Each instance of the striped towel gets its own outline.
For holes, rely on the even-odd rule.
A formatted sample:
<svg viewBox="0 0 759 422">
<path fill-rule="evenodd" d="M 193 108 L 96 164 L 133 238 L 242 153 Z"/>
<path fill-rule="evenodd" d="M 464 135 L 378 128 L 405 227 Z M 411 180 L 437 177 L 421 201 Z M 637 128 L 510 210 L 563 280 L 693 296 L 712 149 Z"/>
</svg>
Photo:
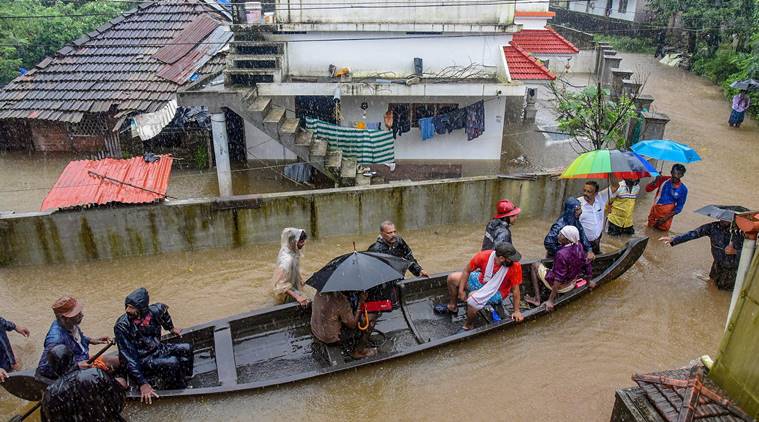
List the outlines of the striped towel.
<svg viewBox="0 0 759 422">
<path fill-rule="evenodd" d="M 318 119 L 306 118 L 306 128 L 312 131 L 316 137 L 327 141 L 330 147 L 341 150 L 344 157 L 356 158 L 360 164 L 384 163 L 394 163 L 394 139 L 391 131 L 359 129 L 338 126 Z"/>
</svg>

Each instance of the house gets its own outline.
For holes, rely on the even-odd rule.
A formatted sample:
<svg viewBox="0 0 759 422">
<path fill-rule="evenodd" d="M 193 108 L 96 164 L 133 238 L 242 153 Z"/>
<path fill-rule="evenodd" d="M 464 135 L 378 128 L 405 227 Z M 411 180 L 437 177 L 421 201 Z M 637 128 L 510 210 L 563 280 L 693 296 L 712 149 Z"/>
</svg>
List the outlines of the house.
<svg viewBox="0 0 759 422">
<path fill-rule="evenodd" d="M 647 6 L 647 0 L 595 0 L 577 1 L 559 0 L 558 5 L 572 11 L 633 22 L 641 23 L 649 21 L 651 13 Z"/>
<path fill-rule="evenodd" d="M 475 0 L 437 3 L 415 0 L 404 3 L 380 1 L 354 8 L 348 0 L 336 0 L 322 7 L 293 0 L 277 0 L 265 3 L 233 2 L 234 38 L 223 75 L 199 81 L 179 93 L 180 105 L 208 107 L 215 124 L 214 137 L 217 165 L 225 163 L 225 109 L 244 119 L 246 148 L 250 157 L 259 160 L 298 160 L 313 165 L 319 173 L 339 184 L 367 183 L 362 166 L 377 169 L 382 164 L 399 169 L 412 168 L 419 175 L 441 163 L 478 166 L 500 160 L 504 130 L 522 115 L 527 81 L 544 83 L 556 77 L 524 48 L 509 54 L 513 36 L 523 27 L 515 23 L 515 12 L 522 9 L 543 12 L 545 21 L 549 3 L 521 2 L 498 2 L 483 4 Z M 462 115 L 480 116 L 481 128 L 471 131 L 456 125 L 438 128 L 440 120 Z M 225 168 L 219 167 L 220 193 L 232 194 Z M 437 123 L 434 133 L 430 131 L 428 117 Z"/>
<path fill-rule="evenodd" d="M 146 150 L 153 152 L 173 152 L 180 146 L 208 151 L 210 126 L 207 115 L 200 110 L 179 109 L 175 98 L 178 89 L 205 75 L 217 73 L 223 69 L 226 54 L 223 50 L 232 35 L 228 28 L 231 18 L 228 12 L 215 1 L 189 0 L 180 2 L 145 2 L 67 45 L 0 90 L 0 148 L 18 148 L 46 152 L 80 152 L 117 157 L 139 154 Z"/>
</svg>

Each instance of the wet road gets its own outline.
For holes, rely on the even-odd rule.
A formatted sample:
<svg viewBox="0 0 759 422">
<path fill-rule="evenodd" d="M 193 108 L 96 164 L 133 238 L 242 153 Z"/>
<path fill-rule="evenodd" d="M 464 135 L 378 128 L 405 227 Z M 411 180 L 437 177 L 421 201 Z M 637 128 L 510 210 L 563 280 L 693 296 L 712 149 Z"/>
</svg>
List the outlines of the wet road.
<svg viewBox="0 0 759 422">
<path fill-rule="evenodd" d="M 165 400 L 148 407 L 132 403 L 127 411 L 128 420 L 291 420 L 299 417 L 314 420 L 378 419 L 399 420 L 463 419 L 608 421 L 615 388 L 632 385 L 631 374 L 681 366 L 703 354 L 715 354 L 723 328 L 730 296 L 705 282 L 711 260 L 706 239 L 670 248 L 652 240 L 643 258 L 621 278 L 545 318 L 516 328 L 393 362 L 279 388 L 196 399 Z M 183 327 L 270 304 L 270 276 L 278 245 L 228 249 L 65 266 L 0 269 L 0 313 L 32 329 L 31 340 L 11 333 L 11 341 L 27 367 L 36 365 L 42 341 L 52 316 L 48 306 L 59 294 L 72 293 L 86 301 L 84 331 L 95 336 L 108 334 L 122 309 L 122 297 L 136 287 L 147 286 L 153 298 L 169 304 L 176 323 Z M 651 63 L 648 57 L 627 55 L 624 63 L 638 71 L 651 72 L 646 91 L 655 96 L 654 109 L 671 117 L 666 136 L 697 147 L 705 161 L 689 166 L 685 181 L 690 190 L 687 205 L 672 227 L 678 233 L 709 220 L 691 212 L 707 203 L 735 203 L 759 209 L 759 199 L 753 195 L 759 148 L 759 127 L 750 120 L 738 131 L 726 125 L 729 106 L 715 86 L 692 75 Z M 460 269 L 478 248 L 483 225 L 450 227 L 403 233 L 423 266 L 430 272 Z M 368 246 L 372 235 L 317 240 L 306 245 L 305 272 L 311 272 L 332 257 L 351 249 L 350 242 Z M 516 247 L 527 257 L 542 256 L 542 239 L 551 221 L 519 220 L 513 231 Z M 0 390 L 0 415 L 8 415 L 23 404 Z M 637 206 L 636 221 L 640 234 L 649 234 L 643 227 L 651 198 L 642 198 Z M 606 250 L 619 245 L 605 243 Z"/>
</svg>

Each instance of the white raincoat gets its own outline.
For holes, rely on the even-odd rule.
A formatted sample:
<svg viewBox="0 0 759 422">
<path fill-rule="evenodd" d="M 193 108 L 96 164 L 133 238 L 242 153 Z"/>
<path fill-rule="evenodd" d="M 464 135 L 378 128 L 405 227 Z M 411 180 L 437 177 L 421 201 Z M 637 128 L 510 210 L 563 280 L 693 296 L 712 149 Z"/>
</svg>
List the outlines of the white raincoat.
<svg viewBox="0 0 759 422">
<path fill-rule="evenodd" d="M 296 228 L 286 228 L 282 231 L 281 238 L 281 245 L 273 275 L 273 290 L 277 303 L 285 303 L 291 300 L 291 296 L 287 294 L 287 290 L 292 290 L 310 299 L 313 297 L 312 289 L 306 287 L 304 283 L 304 278 L 300 270 L 300 260 L 303 255 L 301 250 L 297 249 L 297 244 L 304 230 Z"/>
</svg>

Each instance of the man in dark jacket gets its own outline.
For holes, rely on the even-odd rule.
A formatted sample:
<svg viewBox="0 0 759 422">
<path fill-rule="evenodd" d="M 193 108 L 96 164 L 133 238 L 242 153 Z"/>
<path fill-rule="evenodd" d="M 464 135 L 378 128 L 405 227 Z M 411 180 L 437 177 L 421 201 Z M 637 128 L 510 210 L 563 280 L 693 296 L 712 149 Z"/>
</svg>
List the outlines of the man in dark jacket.
<svg viewBox="0 0 759 422">
<path fill-rule="evenodd" d="M 544 240 L 544 246 L 547 252 L 546 256 L 550 258 L 554 256 L 561 246 L 558 237 L 562 228 L 567 225 L 572 225 L 578 229 L 580 236 L 580 242 L 587 254 L 588 259 L 594 260 L 595 256 L 592 251 L 592 246 L 586 237 L 581 223 L 579 217 L 582 212 L 582 208 L 578 199 L 571 197 L 565 200 L 562 214 L 551 227 Z"/>
<path fill-rule="evenodd" d="M 12 322 L 0 317 L 0 369 L 4 373 L 8 371 L 17 370 L 20 368 L 20 363 L 17 361 L 6 332 L 9 331 L 14 331 L 26 337 L 30 334 L 27 328 L 19 326 Z M 1 374 L 0 378 L 5 378 Z"/>
<path fill-rule="evenodd" d="M 150 382 L 160 381 L 162 387 L 168 389 L 182 389 L 186 387 L 186 378 L 192 377 L 193 367 L 193 356 L 192 345 L 185 343 L 161 343 L 161 328 L 181 337 L 181 330 L 174 326 L 166 304 L 158 303 L 150 305 L 148 291 L 144 288 L 139 288 L 128 295 L 125 300 L 125 314 L 118 318 L 114 328 L 116 342 L 118 346 L 121 363 L 131 378 L 139 385 L 142 401 L 151 404 L 153 397 L 158 397 Z"/>
<path fill-rule="evenodd" d="M 380 234 L 377 239 L 367 250 L 371 252 L 384 253 L 405 259 L 412 263 L 408 270 L 415 276 L 428 277 L 428 273 L 424 271 L 417 261 L 408 245 L 397 232 L 394 223 L 390 221 L 384 221 L 380 226 Z"/>
<path fill-rule="evenodd" d="M 75 361 L 74 353 L 63 344 L 59 344 L 48 350 L 46 359 L 55 375 L 56 381 L 47 387 L 42 400 L 42 413 L 46 422 L 80 421 L 122 421 L 120 414 L 123 409 L 125 400 L 125 391 L 116 381 L 102 370 L 97 368 L 81 369 Z"/>
<path fill-rule="evenodd" d="M 709 237 L 711 245 L 711 253 L 713 257 L 713 261 L 709 275 L 710 280 L 714 281 L 718 288 L 724 290 L 732 290 L 734 286 L 744 238 L 743 234 L 732 226 L 730 221 L 719 221 L 705 224 L 693 230 L 675 237 L 666 236 L 659 239 L 668 245 L 673 246 L 702 237 Z"/>
<path fill-rule="evenodd" d="M 487 224 L 481 250 L 494 250 L 496 244 L 504 242 L 513 244 L 510 230 L 510 226 L 514 224 L 521 210 L 510 201 L 506 199 L 502 199 L 497 203 L 496 212 L 493 219 Z"/>
</svg>

